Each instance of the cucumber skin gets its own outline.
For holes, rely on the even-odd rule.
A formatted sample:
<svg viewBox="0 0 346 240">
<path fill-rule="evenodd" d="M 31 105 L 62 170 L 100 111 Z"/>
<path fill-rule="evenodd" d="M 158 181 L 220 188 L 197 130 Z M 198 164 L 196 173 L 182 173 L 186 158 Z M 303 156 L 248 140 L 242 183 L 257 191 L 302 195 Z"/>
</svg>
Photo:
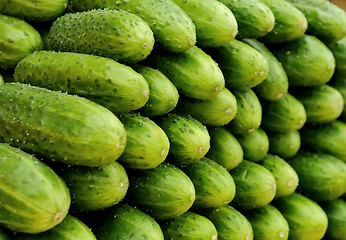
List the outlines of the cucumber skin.
<svg viewBox="0 0 346 240">
<path fill-rule="evenodd" d="M 326 203 L 322 205 L 323 210 L 325 211 L 328 217 L 328 226 L 327 231 L 325 236 L 329 239 L 336 240 L 345 239 L 346 237 L 346 229 L 345 231 L 346 220 L 344 216 L 346 215 L 346 203 L 344 199 L 340 198 L 334 200 L 326 202 Z"/>
<path fill-rule="evenodd" d="M 142 107 L 148 101 L 149 95 L 149 86 L 143 77 L 132 69 L 111 59 L 91 55 L 65 52 L 40 51 L 32 54 L 20 61 L 16 67 L 14 77 L 14 81 L 33 85 L 50 89 L 50 90 L 66 92 L 84 97 L 105 107 L 116 114 L 128 112 Z"/>
<path fill-rule="evenodd" d="M 68 188 L 62 180 L 53 170 L 33 156 L 17 148 L 12 147 L 4 143 L 0 143 L 0 176 L 0 193 L 1 197 L 0 208 L 0 224 L 15 232 L 32 233 L 39 233 L 51 229 L 62 221 L 65 217 L 69 209 L 71 200 Z"/>
<path fill-rule="evenodd" d="M 294 130 L 287 132 L 283 133 L 279 133 L 267 131 L 267 133 L 269 140 L 269 152 L 277 155 L 284 159 L 287 159 L 292 157 L 296 155 L 299 150 L 301 146 L 301 139 L 300 134 L 298 130 Z"/>
<path fill-rule="evenodd" d="M 37 154 L 43 157 L 66 163 L 71 165 L 102 166 L 113 162 L 119 157 L 125 148 L 126 138 L 126 132 L 122 124 L 117 117 L 105 108 L 95 103 L 83 98 L 59 92 L 54 92 L 46 89 L 18 83 L 7 83 L 0 86 L 0 107 L 2 110 L 0 114 L 0 122 L 3 127 L 0 130 L 0 141 L 5 142 L 29 152 Z"/>
</svg>

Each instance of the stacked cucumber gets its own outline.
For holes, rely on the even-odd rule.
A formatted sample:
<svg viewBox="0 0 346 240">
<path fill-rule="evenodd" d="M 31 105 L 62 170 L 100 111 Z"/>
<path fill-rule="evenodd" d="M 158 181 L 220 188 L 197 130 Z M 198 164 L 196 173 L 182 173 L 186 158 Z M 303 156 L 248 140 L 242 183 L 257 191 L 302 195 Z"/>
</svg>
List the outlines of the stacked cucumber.
<svg viewBox="0 0 346 240">
<path fill-rule="evenodd" d="M 295 240 L 346 239 L 346 12 L 326 0 L 72 0 L 0 0 L 0 240 L 65 240 L 121 240 L 272 240 L 290 239 Z"/>
</svg>

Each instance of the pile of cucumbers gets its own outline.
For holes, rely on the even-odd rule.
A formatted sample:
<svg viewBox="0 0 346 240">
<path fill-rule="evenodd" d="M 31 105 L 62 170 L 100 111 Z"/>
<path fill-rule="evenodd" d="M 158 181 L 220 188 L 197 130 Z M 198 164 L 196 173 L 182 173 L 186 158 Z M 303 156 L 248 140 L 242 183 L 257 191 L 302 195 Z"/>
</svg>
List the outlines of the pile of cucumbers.
<svg viewBox="0 0 346 240">
<path fill-rule="evenodd" d="M 327 0 L 0 0 L 0 240 L 287 240 L 346 240 L 346 12 Z"/>
</svg>

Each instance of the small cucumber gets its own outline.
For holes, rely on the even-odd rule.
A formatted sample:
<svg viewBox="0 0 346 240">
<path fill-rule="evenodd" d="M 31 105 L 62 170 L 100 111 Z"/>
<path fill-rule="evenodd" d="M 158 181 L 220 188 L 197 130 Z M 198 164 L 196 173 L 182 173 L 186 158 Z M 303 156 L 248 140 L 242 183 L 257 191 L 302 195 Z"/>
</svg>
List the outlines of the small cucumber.
<svg viewBox="0 0 346 240">
<path fill-rule="evenodd" d="M 287 159 L 292 157 L 296 155 L 299 150 L 301 146 L 301 139 L 300 134 L 298 130 L 292 130 L 294 131 L 290 131 L 282 133 L 267 131 L 267 133 L 269 140 L 269 152 L 273 154 L 275 154 L 281 157 L 282 158 Z"/>
<path fill-rule="evenodd" d="M 334 200 L 326 202 L 322 207 L 323 209 L 326 213 L 328 217 L 328 226 L 327 231 L 325 235 L 326 238 L 335 240 L 346 239 L 346 230 L 345 228 L 346 224 L 346 220 L 344 216 L 346 216 L 346 202 L 343 198 L 339 198 Z"/>
</svg>

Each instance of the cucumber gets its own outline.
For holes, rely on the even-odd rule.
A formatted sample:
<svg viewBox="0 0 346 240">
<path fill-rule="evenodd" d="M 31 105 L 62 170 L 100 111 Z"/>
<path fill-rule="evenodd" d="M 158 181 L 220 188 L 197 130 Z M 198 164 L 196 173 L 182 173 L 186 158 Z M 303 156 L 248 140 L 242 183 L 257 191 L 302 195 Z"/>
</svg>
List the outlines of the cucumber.
<svg viewBox="0 0 346 240">
<path fill-rule="evenodd" d="M 266 155 L 268 153 L 269 145 L 269 141 L 268 137 L 266 133 L 262 128 L 258 128 L 252 132 L 238 135 L 236 137 L 240 144 L 244 152 L 244 158 L 250 161 L 255 162 L 261 161 Z"/>
<path fill-rule="evenodd" d="M 297 173 L 291 165 L 281 158 L 275 155 L 269 154 L 267 154 L 267 155 L 264 159 L 260 164 L 267 169 L 272 173 L 275 179 L 276 185 L 276 192 L 275 199 L 285 197 L 293 193 L 296 189 L 298 185 L 299 179 Z"/>
<path fill-rule="evenodd" d="M 331 201 L 343 195 L 346 191 L 346 163 L 339 159 L 329 155 L 304 152 L 300 152 L 288 162 L 296 171 L 299 177 L 299 183 L 298 190 L 306 196 L 315 201 Z"/>
<path fill-rule="evenodd" d="M 26 22 L 20 19 L 13 17 L 0 14 L 0 53 L 1 51 L 0 60 L 0 69 L 14 68 L 18 63 L 21 60 L 26 56 L 34 52 L 42 49 L 43 45 L 41 37 L 38 31 Z"/>
<path fill-rule="evenodd" d="M 5 142 L 29 152 L 37 154 L 43 157 L 66 163 L 70 165 L 100 166 L 112 163 L 119 157 L 125 148 L 126 138 L 126 132 L 122 124 L 115 115 L 105 108 L 95 103 L 83 98 L 28 85 L 17 83 L 0 84 L 0 107 L 2 110 L 0 114 L 0 142 Z"/>
<path fill-rule="evenodd" d="M 223 126 L 230 122 L 235 116 L 237 112 L 237 104 L 235 96 L 228 89 L 224 88 L 218 95 L 211 99 L 205 100 L 201 100 L 190 98 L 184 97 L 180 99 L 177 109 L 177 111 L 182 113 L 189 114 L 203 124 L 207 126 Z"/>
<path fill-rule="evenodd" d="M 244 214 L 249 221 L 253 229 L 254 235 L 255 240 L 287 240 L 289 235 L 289 227 L 288 223 L 281 213 L 272 205 L 269 204 L 264 207 L 244 212 Z"/>
<path fill-rule="evenodd" d="M 264 36 L 260 38 L 261 41 L 271 43 L 275 43 L 291 41 L 298 38 L 303 35 L 306 31 L 308 27 L 308 23 L 306 18 L 304 14 L 297 8 L 289 2 L 285 0 L 260 0 L 268 6 L 273 13 L 275 18 L 275 25 L 272 31 L 268 33 Z"/>
<path fill-rule="evenodd" d="M 217 231 L 215 227 L 211 221 L 205 217 L 200 215 L 189 211 L 177 217 L 160 221 L 159 223 L 163 232 L 165 240 L 216 240 L 218 239 L 217 235 Z"/>
<path fill-rule="evenodd" d="M 288 131 L 290 132 L 281 133 L 266 131 L 269 141 L 269 152 L 277 155 L 284 159 L 287 159 L 292 157 L 296 155 L 299 150 L 301 146 L 301 139 L 300 134 L 298 130 Z"/>
<path fill-rule="evenodd" d="M 269 101 L 277 101 L 287 92 L 288 88 L 288 80 L 287 75 L 280 62 L 276 58 L 269 50 L 264 44 L 255 39 L 243 39 L 243 41 L 255 49 L 259 52 L 265 57 L 267 61 L 269 66 L 269 70 L 267 76 L 262 83 L 254 87 L 254 90 L 258 96 Z"/>
<path fill-rule="evenodd" d="M 157 51 L 147 57 L 147 64 L 150 66 L 158 69 L 168 77 L 176 87 L 181 94 L 189 97 L 203 100 L 212 98 L 219 94 L 224 89 L 225 81 L 222 72 L 214 60 L 201 49 L 195 46 L 184 52 L 180 53 L 173 53 L 161 51 Z"/>
<path fill-rule="evenodd" d="M 258 98 L 252 89 L 245 89 L 241 90 L 232 90 L 233 93 L 236 98 L 237 104 L 237 113 L 234 119 L 228 124 L 226 126 L 232 133 L 237 134 L 243 134 L 252 132 L 256 129 L 261 125 L 262 117 L 262 107 L 260 103 Z"/>
<path fill-rule="evenodd" d="M 167 136 L 163 130 L 153 121 L 148 118 L 149 117 L 144 117 L 138 114 L 130 113 L 119 116 L 119 118 L 124 125 L 127 135 L 126 145 L 124 151 L 118 160 L 120 162 L 127 168 L 142 169 L 149 169 L 157 167 L 161 163 L 165 160 L 168 154 L 170 145 L 169 140 Z"/>
<path fill-rule="evenodd" d="M 136 208 L 127 205 L 119 204 L 102 212 L 102 215 L 99 216 L 98 224 L 93 229 L 94 232 L 98 240 L 130 239 L 162 240 L 165 239 L 159 225 L 153 218 Z"/>
<path fill-rule="evenodd" d="M 184 52 L 196 44 L 196 31 L 195 26 L 189 16 L 178 6 L 172 0 L 130 0 L 132 1 L 122 0 L 117 1 L 109 0 L 72 0 L 72 6 L 74 10 L 83 11 L 101 8 L 106 8 L 126 11 L 141 17 L 146 22 L 147 22 L 151 29 L 154 33 L 155 39 L 160 47 L 172 52 Z"/>
<path fill-rule="evenodd" d="M 5 83 L 4 82 L 4 81 L 2 76 L 0 74 L 0 85 Z"/>
<path fill-rule="evenodd" d="M 0 228 L 0 240 L 10 240 L 7 234 Z"/>
<path fill-rule="evenodd" d="M 286 197 L 276 200 L 274 205 L 281 213 L 287 221 L 289 225 L 289 239 L 300 240 L 314 240 L 321 239 L 324 235 L 327 229 L 328 221 L 326 213 L 323 210 L 317 203 L 306 197 L 297 193 L 294 193 Z"/>
<path fill-rule="evenodd" d="M 185 166 L 181 168 L 185 173 L 191 180 L 195 188 L 196 195 L 196 199 L 193 204 L 194 209 L 201 208 L 214 207 L 227 204 L 231 202 L 235 195 L 236 187 L 232 177 L 226 169 L 217 163 L 207 158 L 203 158 L 198 161 L 194 163 Z"/>
<path fill-rule="evenodd" d="M 14 240 L 48 240 L 46 239 L 53 240 L 81 240 L 79 239 L 88 240 L 96 240 L 95 236 L 87 226 L 81 221 L 77 218 L 70 215 L 67 215 L 61 223 L 57 225 L 53 228 L 49 230 L 35 235 L 31 234 L 15 234 Z"/>
<path fill-rule="evenodd" d="M 304 106 L 306 112 L 307 118 L 306 122 L 313 123 L 325 123 L 330 122 L 338 118 L 341 114 L 344 106 L 344 102 L 342 94 L 336 89 L 330 86 L 325 84 L 309 88 L 302 88 L 298 89 L 292 93 Z"/>
<path fill-rule="evenodd" d="M 161 219 L 173 218 L 182 214 L 189 210 L 196 198 L 194 185 L 188 176 L 180 169 L 168 163 L 163 163 L 153 169 L 135 171 L 129 175 L 130 183 L 127 195 L 127 200 L 131 202 L 135 206 L 137 206 L 142 209 L 154 218 Z"/>
<path fill-rule="evenodd" d="M 95 10 L 78 13 L 70 13 L 66 14 L 54 21 L 50 30 L 48 40 L 52 48 L 57 51 L 83 53 L 101 56 L 113 59 L 121 62 L 134 63 L 144 59 L 149 55 L 153 48 L 154 42 L 154 38 L 153 33 L 146 22 L 139 17 L 133 14 L 120 11 L 106 9 L 104 10 Z"/>
<path fill-rule="evenodd" d="M 224 75 L 225 79 L 226 87 L 230 89 L 246 89 L 254 87 L 262 83 L 267 76 L 269 69 L 268 62 L 264 56 L 255 49 L 247 44 L 243 42 L 237 40 L 233 40 L 225 45 L 220 47 L 207 50 L 207 52 L 218 64 Z"/>
<path fill-rule="evenodd" d="M 139 74 L 129 67 L 119 63 L 111 59 L 84 54 L 64 52 L 40 51 L 28 56 L 19 62 L 15 69 L 14 81 L 42 87 L 57 91 L 61 91 L 82 96 L 107 108 L 116 114 L 123 113 L 140 108 L 148 101 L 149 95 L 149 87 L 145 79 Z"/>
<path fill-rule="evenodd" d="M 70 191 L 72 198 L 71 208 L 74 212 L 83 211 L 93 211 L 107 208 L 116 204 L 124 198 L 129 185 L 129 181 L 125 170 L 122 165 L 116 162 L 100 167 L 87 167 L 81 166 L 65 167 L 61 173 L 59 174 L 66 183 Z"/>
<path fill-rule="evenodd" d="M 188 115 L 184 115 L 180 114 L 171 113 L 162 118 L 163 119 L 157 123 L 164 131 L 169 139 L 170 145 L 169 155 L 171 162 L 177 165 L 181 165 L 190 164 L 199 160 L 207 153 L 210 147 L 210 137 L 208 132 L 205 126 L 195 119 Z"/>
<path fill-rule="evenodd" d="M 217 47 L 222 46 L 228 43 L 234 39 L 237 34 L 238 30 L 237 22 L 231 10 L 219 1 L 213 0 L 191 0 L 187 1 L 181 0 L 173 0 L 183 11 L 187 13 L 192 20 L 196 27 L 197 43 L 198 45 L 206 47 Z"/>
<path fill-rule="evenodd" d="M 305 34 L 304 35 L 294 40 L 270 46 L 269 48 L 277 59 L 281 62 L 287 74 L 290 87 L 298 87 L 317 86 L 325 83 L 329 81 L 334 73 L 335 65 L 335 60 L 333 54 L 326 45 L 314 36 Z"/>
<path fill-rule="evenodd" d="M 342 94 L 344 104 L 343 105 L 343 110 L 339 118 L 345 122 L 346 118 L 346 69 L 345 71 L 343 70 L 336 69 L 333 76 L 331 82 L 328 84 L 337 90 Z"/>
<path fill-rule="evenodd" d="M 238 24 L 238 29 L 239 31 L 237 37 L 238 39 L 249 38 L 257 38 L 265 35 L 273 29 L 275 24 L 275 19 L 274 15 L 268 6 L 267 6 L 259 0 L 219 0 L 223 3 L 231 10 L 235 17 Z"/>
<path fill-rule="evenodd" d="M 275 179 L 272 173 L 264 167 L 256 163 L 251 162 L 244 159 L 236 168 L 230 171 L 236 185 L 236 192 L 234 200 L 232 201 L 232 205 L 242 209 L 250 209 L 259 208 L 264 206 L 268 204 L 274 199 L 276 192 L 276 186 Z"/>
<path fill-rule="evenodd" d="M 323 210 L 325 211 L 328 217 L 328 226 L 327 231 L 325 235 L 325 237 L 329 239 L 334 240 L 346 239 L 346 230 L 345 228 L 346 224 L 346 220 L 344 216 L 346 216 L 346 201 L 341 198 L 339 198 L 334 200 L 326 202 L 322 205 Z"/>
<path fill-rule="evenodd" d="M 242 147 L 238 141 L 228 130 L 223 127 L 216 127 L 212 128 L 207 128 L 210 136 L 210 148 L 206 155 L 206 157 L 211 159 L 227 169 L 230 170 L 238 166 L 243 159 L 243 155 L 244 155 Z"/>
<path fill-rule="evenodd" d="M 0 225 L 4 226 L 14 232 L 33 233 L 37 233 L 49 230 L 61 222 L 65 217 L 68 211 L 71 202 L 69 191 L 65 184 L 62 180 L 53 170 L 33 156 L 19 149 L 10 146 L 6 144 L 0 143 L 0 193 L 1 197 L 0 208 Z"/>
<path fill-rule="evenodd" d="M 346 71 L 346 35 L 345 37 L 339 40 L 335 43 L 327 46 L 329 47 L 329 48 L 332 52 L 335 58 L 336 64 L 336 69 L 338 69 L 342 71 Z"/>
<path fill-rule="evenodd" d="M 138 111 L 143 115 L 151 117 L 160 116 L 165 114 L 173 110 L 176 106 L 178 102 L 179 98 L 179 94 L 176 88 L 173 84 L 163 73 L 158 70 L 146 66 L 140 65 L 136 65 L 132 68 L 143 76 L 148 83 L 150 92 L 148 100 L 142 108 Z"/>
<path fill-rule="evenodd" d="M 280 100 L 275 102 L 261 101 L 263 113 L 263 118 L 261 124 L 262 127 L 267 130 L 281 133 L 298 130 L 302 128 L 306 121 L 306 112 L 303 104 L 294 97 L 290 93 L 286 93 Z"/>
<path fill-rule="evenodd" d="M 252 227 L 249 222 L 244 215 L 243 215 L 238 211 L 229 205 L 224 205 L 216 207 L 213 208 L 203 209 L 202 215 L 203 215 L 210 219 L 216 228 L 218 233 L 218 239 L 231 240 L 253 240 L 253 231 Z"/>
</svg>

